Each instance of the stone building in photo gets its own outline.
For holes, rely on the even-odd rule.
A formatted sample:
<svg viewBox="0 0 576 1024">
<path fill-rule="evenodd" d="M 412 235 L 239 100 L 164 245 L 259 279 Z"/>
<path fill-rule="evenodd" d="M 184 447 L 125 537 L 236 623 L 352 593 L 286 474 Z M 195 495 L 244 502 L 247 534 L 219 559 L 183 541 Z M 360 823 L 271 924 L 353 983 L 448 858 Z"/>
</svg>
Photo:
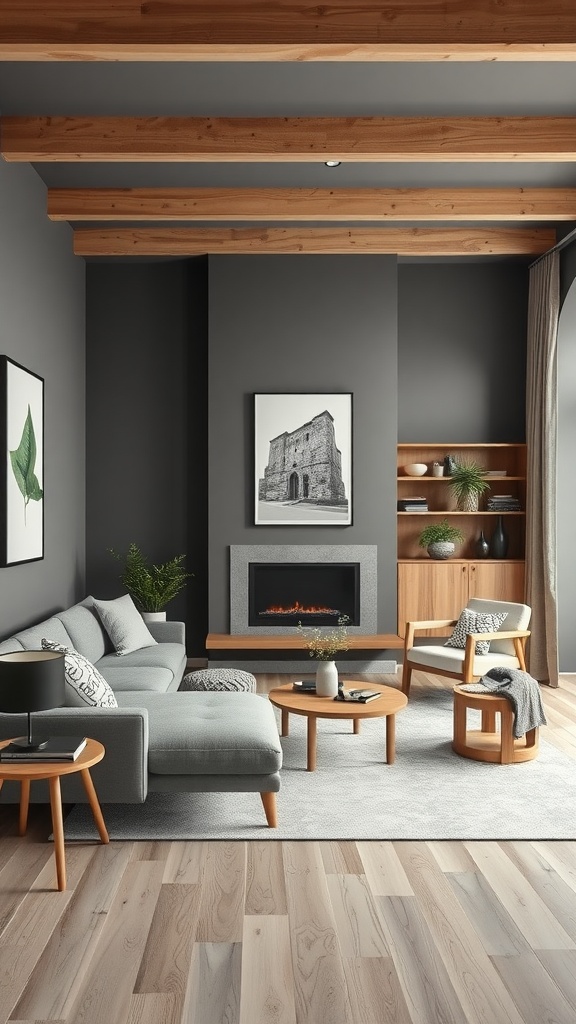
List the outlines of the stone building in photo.
<svg viewBox="0 0 576 1024">
<path fill-rule="evenodd" d="M 270 441 L 268 464 L 259 483 L 259 499 L 266 501 L 301 501 L 346 506 L 347 500 L 342 474 L 341 452 L 336 446 L 333 416 L 326 410 L 292 432 L 284 432 Z"/>
</svg>

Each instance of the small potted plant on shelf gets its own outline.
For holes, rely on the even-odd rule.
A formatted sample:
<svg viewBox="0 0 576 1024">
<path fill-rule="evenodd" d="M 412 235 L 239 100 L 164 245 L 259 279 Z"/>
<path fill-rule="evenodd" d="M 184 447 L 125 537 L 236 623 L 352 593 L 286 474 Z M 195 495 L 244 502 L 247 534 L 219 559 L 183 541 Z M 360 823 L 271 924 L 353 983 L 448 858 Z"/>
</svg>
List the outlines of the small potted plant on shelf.
<svg viewBox="0 0 576 1024">
<path fill-rule="evenodd" d="M 184 588 L 188 579 L 194 575 L 186 571 L 183 566 L 185 555 L 181 554 L 160 565 L 150 564 L 146 557 L 135 543 L 131 543 L 126 554 L 120 578 L 125 589 L 129 593 L 145 620 L 150 621 L 166 618 L 165 606 Z M 119 561 L 123 561 L 123 557 L 110 548 L 110 553 Z"/>
<path fill-rule="evenodd" d="M 462 460 L 457 463 L 451 475 L 450 486 L 456 498 L 457 509 L 464 512 L 474 512 L 478 511 L 480 495 L 489 488 L 484 469 L 473 460 Z"/>
<path fill-rule="evenodd" d="M 442 522 L 430 524 L 423 529 L 419 537 L 419 545 L 427 550 L 430 557 L 434 559 L 447 559 L 453 556 L 455 551 L 455 542 L 461 542 L 465 539 L 461 530 L 457 527 L 450 525 L 445 518 Z"/>
</svg>

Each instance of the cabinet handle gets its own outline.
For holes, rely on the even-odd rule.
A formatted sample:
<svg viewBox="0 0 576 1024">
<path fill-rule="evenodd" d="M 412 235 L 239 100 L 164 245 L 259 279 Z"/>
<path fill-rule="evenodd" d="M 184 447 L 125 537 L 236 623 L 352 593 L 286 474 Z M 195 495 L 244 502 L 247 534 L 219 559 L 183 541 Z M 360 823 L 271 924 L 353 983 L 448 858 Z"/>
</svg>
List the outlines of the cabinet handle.
<svg viewBox="0 0 576 1024">
<path fill-rule="evenodd" d="M 462 565 L 462 572 L 465 573 L 467 572 L 467 567 L 464 565 Z"/>
<path fill-rule="evenodd" d="M 471 572 L 474 573 L 476 570 L 476 565 L 475 567 L 474 565 L 470 567 Z"/>
</svg>

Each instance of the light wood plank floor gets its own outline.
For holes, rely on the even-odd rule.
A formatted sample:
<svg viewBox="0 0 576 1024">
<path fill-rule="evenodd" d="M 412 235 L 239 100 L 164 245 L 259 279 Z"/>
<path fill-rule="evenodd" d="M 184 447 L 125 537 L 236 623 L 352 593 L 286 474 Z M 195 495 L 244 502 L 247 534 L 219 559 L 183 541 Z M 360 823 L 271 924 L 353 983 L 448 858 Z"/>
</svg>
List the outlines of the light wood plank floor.
<svg viewBox="0 0 576 1024">
<path fill-rule="evenodd" d="M 28 836 L 18 839 L 16 807 L 0 807 L 0 1023 L 73 1024 L 573 1024 L 576 1020 L 576 842 L 161 842 L 70 845 L 67 849 L 69 888 L 64 894 L 53 891 L 54 868 L 47 807 L 33 807 Z M 549 723 L 541 734 L 576 759 L 576 678 L 565 676 L 559 689 L 542 688 Z M 425 673 L 415 674 L 415 687 L 444 686 L 443 682 Z M 261 693 L 293 677 L 259 676 Z M 379 679 L 398 686 L 395 676 Z"/>
</svg>

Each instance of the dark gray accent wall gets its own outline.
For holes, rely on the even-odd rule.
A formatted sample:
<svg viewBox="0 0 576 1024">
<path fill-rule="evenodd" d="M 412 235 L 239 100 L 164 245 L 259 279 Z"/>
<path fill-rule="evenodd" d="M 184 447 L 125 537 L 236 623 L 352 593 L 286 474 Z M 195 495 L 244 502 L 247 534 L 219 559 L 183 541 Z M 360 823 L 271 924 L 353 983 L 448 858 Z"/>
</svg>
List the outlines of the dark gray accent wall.
<svg viewBox="0 0 576 1024">
<path fill-rule="evenodd" d="M 107 600 L 123 592 L 118 578 L 120 567 L 109 553 L 110 547 L 124 553 L 132 540 L 157 564 L 181 553 L 187 554 L 187 567 L 194 575 L 186 590 L 167 607 L 169 618 L 186 620 L 190 654 L 202 653 L 207 630 L 206 597 L 207 536 L 206 333 L 207 260 L 203 258 L 188 261 L 89 263 L 87 283 L 87 586 L 90 593 Z"/>
<path fill-rule="evenodd" d="M 379 553 L 378 629 L 396 633 L 396 520 L 395 505 L 397 394 L 397 335 L 396 258 L 387 256 L 253 255 L 209 257 L 209 622 L 212 632 L 229 632 L 229 545 L 234 544 L 377 544 Z M 254 526 L 253 396 L 255 392 L 321 392 L 353 392 L 353 523 L 350 527 Z"/>
<path fill-rule="evenodd" d="M 44 519 L 45 523 L 45 556 L 43 560 L 0 569 L 0 636 L 4 637 L 63 608 L 84 596 L 85 574 L 85 362 L 84 261 L 72 254 L 72 232 L 68 225 L 51 223 L 46 216 L 46 188 L 32 167 L 0 161 L 0 351 L 45 379 Z"/>
<path fill-rule="evenodd" d="M 526 323 L 528 274 L 526 264 L 510 262 L 478 263 L 446 263 L 400 264 L 398 270 L 398 325 L 399 343 L 398 366 L 398 437 L 401 442 L 521 442 L 525 440 Z"/>
</svg>

